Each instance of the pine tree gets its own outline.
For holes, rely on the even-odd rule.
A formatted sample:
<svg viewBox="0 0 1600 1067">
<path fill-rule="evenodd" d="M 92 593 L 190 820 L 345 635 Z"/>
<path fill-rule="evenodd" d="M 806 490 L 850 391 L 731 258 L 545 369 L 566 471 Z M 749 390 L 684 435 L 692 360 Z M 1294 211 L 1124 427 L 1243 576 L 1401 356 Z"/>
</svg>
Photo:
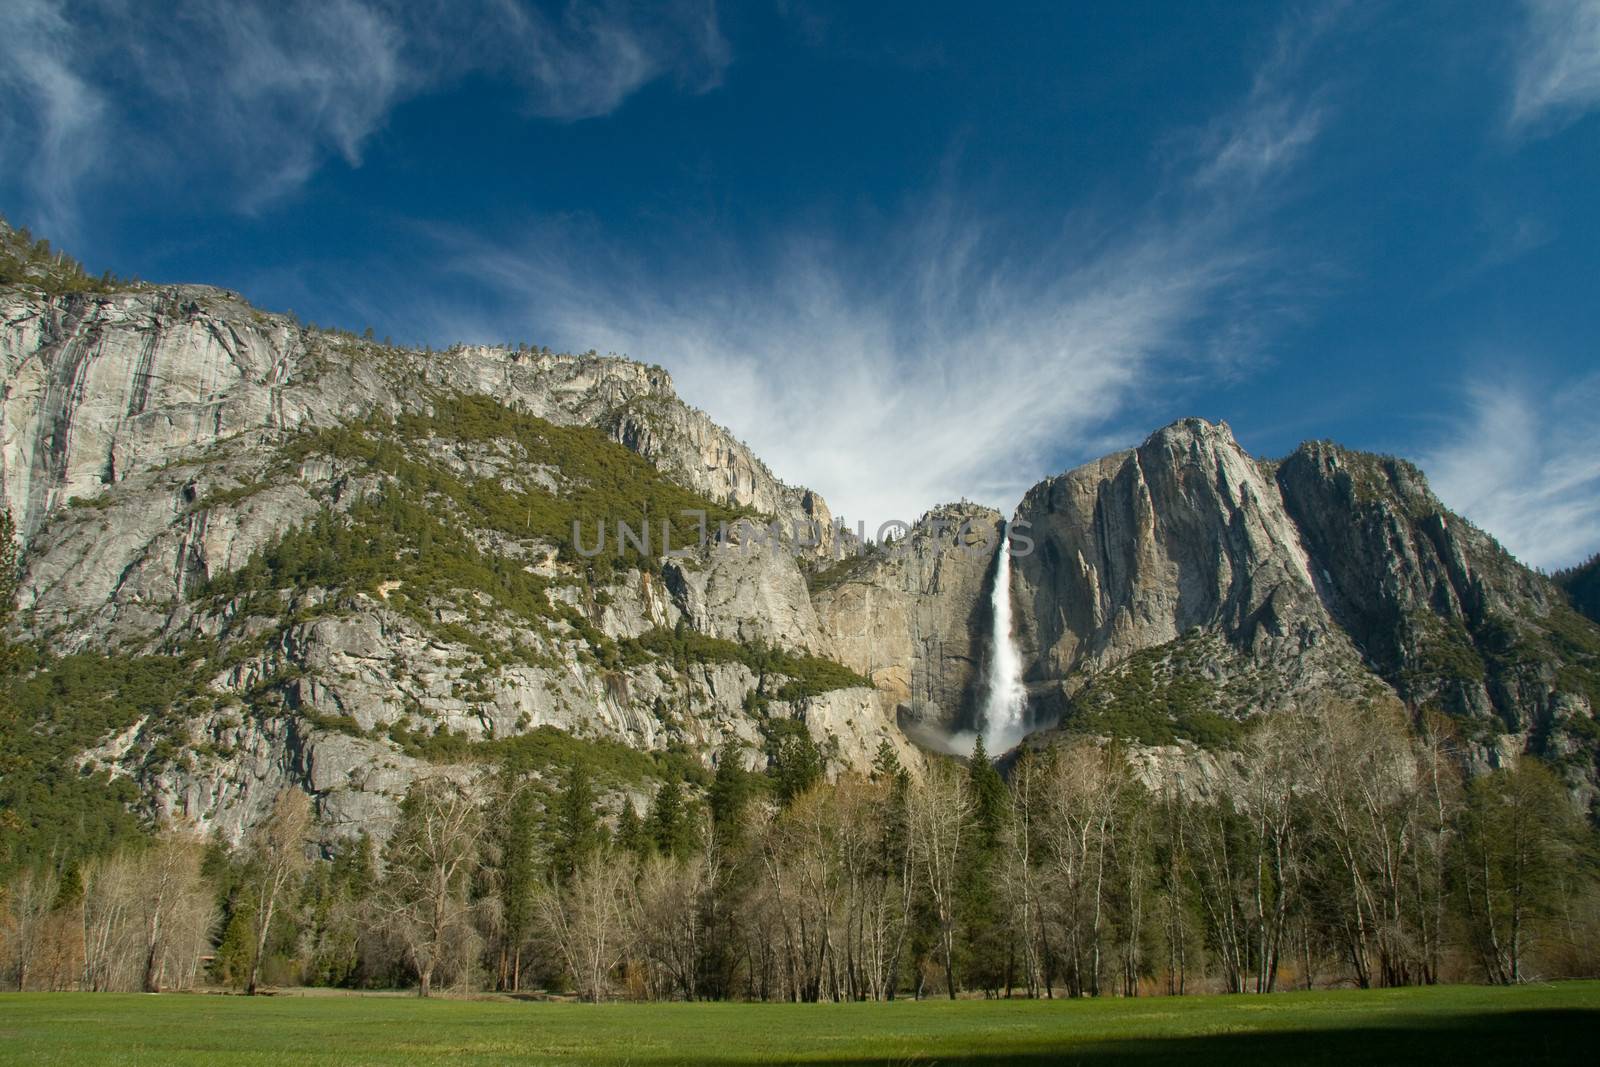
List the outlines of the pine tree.
<svg viewBox="0 0 1600 1067">
<path fill-rule="evenodd" d="M 991 850 L 996 846 L 1008 806 L 1007 791 L 1003 780 L 988 756 L 981 735 L 976 742 L 969 766 L 969 778 L 974 800 L 974 819 L 978 831 L 977 846 L 980 850 Z"/>
<path fill-rule="evenodd" d="M 248 983 L 254 963 L 254 913 L 247 903 L 234 908 L 224 928 L 223 936 L 216 950 L 213 965 L 215 976 L 230 988 L 243 990 Z"/>
<path fill-rule="evenodd" d="M 653 843 L 644 826 L 634 806 L 631 798 L 626 798 L 618 819 L 615 839 L 618 847 L 636 856 L 644 856 L 652 849 Z"/>
<path fill-rule="evenodd" d="M 553 846 L 551 850 L 551 873 L 563 884 L 569 882 L 583 862 L 601 842 L 592 781 L 586 766 L 578 761 L 569 767 L 562 792 L 556 799 L 553 814 Z"/>
<path fill-rule="evenodd" d="M 523 786 L 514 790 L 498 833 L 499 861 L 497 888 L 502 908 L 504 981 L 513 993 L 520 989 L 522 950 L 532 933 L 535 915 L 535 895 L 538 878 L 536 855 L 538 824 L 536 803 L 532 789 Z"/>
<path fill-rule="evenodd" d="M 982 737 L 978 738 L 969 764 L 968 777 L 973 804 L 971 845 L 963 866 L 957 895 L 962 931 L 965 976 L 993 995 L 1006 983 L 1009 945 L 1003 906 L 996 888 L 1000 844 L 1008 802 L 1005 784 L 989 758 Z"/>
<path fill-rule="evenodd" d="M 875 781 L 897 782 L 906 773 L 893 746 L 886 738 L 881 740 L 875 754 L 871 778 Z"/>
<path fill-rule="evenodd" d="M 354 845 L 337 853 L 333 859 L 334 881 L 351 899 L 364 899 L 376 885 L 375 845 L 368 831 L 364 827 L 359 833 Z"/>
<path fill-rule="evenodd" d="M 656 792 L 648 819 L 649 833 L 657 849 L 663 855 L 681 859 L 688 856 L 696 845 L 694 829 L 686 804 L 681 783 L 676 777 L 669 777 Z"/>
<path fill-rule="evenodd" d="M 768 743 L 769 766 L 768 770 L 779 804 L 786 806 L 820 780 L 824 776 L 825 762 L 821 749 L 811 737 L 804 723 L 793 719 L 784 719 L 772 723 Z"/>
<path fill-rule="evenodd" d="M 731 744 L 722 751 L 708 797 L 713 826 L 720 841 L 729 848 L 736 848 L 743 842 L 743 815 L 753 789 L 749 773 L 740 765 L 741 757 L 737 746 Z"/>
</svg>

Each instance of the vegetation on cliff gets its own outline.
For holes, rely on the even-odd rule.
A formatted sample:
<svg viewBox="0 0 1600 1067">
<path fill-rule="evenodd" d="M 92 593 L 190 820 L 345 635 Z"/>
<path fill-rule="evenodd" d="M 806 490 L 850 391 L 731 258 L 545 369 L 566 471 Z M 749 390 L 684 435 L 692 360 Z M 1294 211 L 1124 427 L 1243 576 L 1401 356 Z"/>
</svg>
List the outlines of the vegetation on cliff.
<svg viewBox="0 0 1600 1067">
<path fill-rule="evenodd" d="M 1069 703 L 1061 724 L 1066 731 L 1111 737 L 1152 745 L 1170 745 L 1181 740 L 1213 748 L 1231 748 L 1245 735 L 1240 719 L 1252 713 L 1247 701 L 1229 701 L 1229 695 L 1207 672 L 1215 661 L 1239 659 L 1219 637 L 1198 635 L 1137 652 L 1123 663 L 1088 677 Z"/>
<path fill-rule="evenodd" d="M 0 285 L 32 285 L 54 295 L 81 292 L 110 292 L 129 287 L 132 283 L 116 278 L 108 271 L 98 277 L 89 275 L 78 261 L 61 251 L 52 249 L 48 240 L 34 238 L 27 228 L 14 229 L 0 216 Z"/>
<path fill-rule="evenodd" d="M 1567 593 L 1574 608 L 1591 620 L 1600 623 L 1600 553 L 1581 564 L 1552 574 L 1552 580 Z"/>
</svg>

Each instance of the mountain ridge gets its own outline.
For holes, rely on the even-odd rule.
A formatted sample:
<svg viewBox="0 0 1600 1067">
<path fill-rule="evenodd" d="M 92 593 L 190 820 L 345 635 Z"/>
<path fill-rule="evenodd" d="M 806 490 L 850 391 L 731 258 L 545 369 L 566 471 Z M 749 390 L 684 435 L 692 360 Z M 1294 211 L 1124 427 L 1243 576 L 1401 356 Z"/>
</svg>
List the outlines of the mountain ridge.
<svg viewBox="0 0 1600 1067">
<path fill-rule="evenodd" d="M 23 534 L 17 636 L 50 651 L 36 671 L 63 671 L 61 654 L 135 657 L 167 681 L 156 695 L 83 711 L 85 745 L 50 756 L 132 785 L 147 816 L 187 818 L 236 840 L 286 785 L 312 794 L 325 835 L 384 830 L 406 785 L 421 774 L 462 773 L 515 747 L 549 763 L 581 756 L 615 768 L 611 788 L 641 790 L 641 776 L 701 774 L 719 757 L 763 766 L 798 729 L 834 771 L 869 768 L 884 745 L 916 774 L 924 751 L 977 726 L 999 512 L 966 502 L 930 508 L 931 522 L 892 545 L 860 545 L 839 529 L 816 491 L 783 483 L 741 441 L 677 397 L 666 370 L 619 357 L 470 345 L 438 352 L 403 349 L 261 312 L 227 289 L 91 281 L 57 255 L 0 283 L 0 488 Z M 1578 804 L 1594 798 L 1600 633 L 1553 585 L 1440 504 L 1408 462 L 1310 441 L 1277 462 L 1251 458 L 1225 424 L 1190 418 L 1031 488 L 1012 518 L 1037 544 L 1015 560 L 1012 593 L 1033 717 L 1042 741 L 1070 732 L 1227 747 L 1255 717 L 1313 698 L 1395 699 L 1456 721 L 1470 766 L 1495 767 L 1527 749 L 1556 759 Z M 762 552 L 699 547 L 683 557 L 637 548 L 589 557 L 571 527 L 669 517 L 691 505 L 738 532 L 739 519 L 821 531 L 814 545 L 789 535 Z M 670 527 L 673 546 L 695 540 L 688 527 Z"/>
<path fill-rule="evenodd" d="M 1417 468 L 1404 460 L 1348 450 L 1328 442 L 1306 442 L 1281 461 L 1254 461 L 1222 425 L 1182 419 L 1127 450 L 1039 483 L 1019 508 L 1041 542 L 1038 553 L 1019 562 L 1019 587 L 1038 629 L 1025 634 L 1035 703 L 1052 707 L 1068 725 L 1085 717 L 1092 724 L 1125 703 L 1096 692 L 1078 696 L 1096 672 L 1145 656 L 1147 667 L 1164 669 L 1186 641 L 1214 640 L 1204 664 L 1204 699 L 1233 718 L 1314 696 L 1366 699 L 1383 689 L 1419 714 L 1438 711 L 1458 723 L 1469 763 L 1495 767 L 1527 748 L 1565 762 L 1578 800 L 1586 808 L 1594 797 L 1594 709 L 1600 690 L 1600 631 L 1580 618 L 1552 582 L 1517 562 L 1493 538 L 1442 506 Z M 1146 698 L 1164 699 L 1144 681 Z"/>
</svg>

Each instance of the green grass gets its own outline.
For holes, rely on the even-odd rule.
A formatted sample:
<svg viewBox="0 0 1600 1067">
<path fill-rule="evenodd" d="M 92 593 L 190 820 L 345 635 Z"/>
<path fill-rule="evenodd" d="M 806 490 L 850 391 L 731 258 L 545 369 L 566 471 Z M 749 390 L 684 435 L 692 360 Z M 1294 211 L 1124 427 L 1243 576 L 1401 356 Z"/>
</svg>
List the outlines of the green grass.
<svg viewBox="0 0 1600 1067">
<path fill-rule="evenodd" d="M 1600 1029 L 1600 983 L 1586 982 L 1502 989 L 1471 987 L 1068 1002 L 978 1001 L 840 1005 L 648 1004 L 590 1005 L 433 1000 L 393 997 L 245 997 L 52 994 L 0 996 L 0 1063 L 57 1064 L 704 1064 L 810 1063 L 814 1064 L 1191 1063 L 1400 1063 L 1515 1062 L 1521 1064 L 1588 1062 Z"/>
</svg>

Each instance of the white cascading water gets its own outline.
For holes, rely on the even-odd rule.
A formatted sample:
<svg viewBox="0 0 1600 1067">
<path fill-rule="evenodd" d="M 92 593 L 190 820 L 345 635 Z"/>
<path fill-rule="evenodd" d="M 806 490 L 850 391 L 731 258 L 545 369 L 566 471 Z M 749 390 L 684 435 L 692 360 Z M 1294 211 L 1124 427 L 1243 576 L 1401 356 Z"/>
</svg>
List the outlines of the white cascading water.
<svg viewBox="0 0 1600 1067">
<path fill-rule="evenodd" d="M 992 757 L 1008 750 L 1022 740 L 1025 733 L 1026 690 L 1022 682 L 1021 658 L 1012 635 L 1011 576 L 1011 556 L 1009 531 L 1003 526 L 991 599 L 992 628 L 983 719 L 983 736 L 986 749 Z"/>
</svg>

